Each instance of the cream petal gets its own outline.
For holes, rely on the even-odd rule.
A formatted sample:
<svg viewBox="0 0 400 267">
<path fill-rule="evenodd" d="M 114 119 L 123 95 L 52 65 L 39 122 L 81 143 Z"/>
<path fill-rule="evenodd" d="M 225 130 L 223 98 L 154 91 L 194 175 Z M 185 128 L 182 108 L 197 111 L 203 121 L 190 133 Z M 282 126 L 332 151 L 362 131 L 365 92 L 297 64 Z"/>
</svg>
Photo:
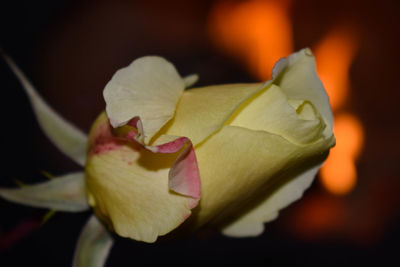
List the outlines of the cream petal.
<svg viewBox="0 0 400 267">
<path fill-rule="evenodd" d="M 222 228 L 222 233 L 227 236 L 234 237 L 244 237 L 257 236 L 263 233 L 264 229 L 264 223 L 271 221 L 277 218 L 280 210 L 286 207 L 296 200 L 300 199 L 304 192 L 312 183 L 321 165 L 314 166 L 291 180 L 269 195 L 266 196 L 264 200 L 241 216 Z"/>
<path fill-rule="evenodd" d="M 147 143 L 158 130 L 173 117 L 177 103 L 185 87 L 185 82 L 180 76 L 172 64 L 161 57 L 151 56 L 146 56 L 138 59 L 132 62 L 128 67 L 118 70 L 104 89 L 103 93 L 106 103 L 106 111 L 111 123 L 113 127 L 118 127 L 123 125 L 135 117 L 140 117 L 145 135 L 144 142 Z"/>
<path fill-rule="evenodd" d="M 190 216 L 192 210 L 197 204 L 199 199 L 191 196 L 200 195 L 200 178 L 198 172 L 196 159 L 192 153 L 193 149 L 189 139 L 185 138 L 168 137 L 164 139 L 173 142 L 154 147 L 148 147 L 136 142 L 135 136 L 137 132 L 132 130 L 141 120 L 130 121 L 130 126 L 125 126 L 113 130 L 106 116 L 103 112 L 94 124 L 90 134 L 89 156 L 86 166 L 86 173 L 89 202 L 99 217 L 113 228 L 119 235 L 146 242 L 154 242 L 158 236 L 167 234 L 178 226 Z M 195 169 L 196 175 L 192 174 Z"/>
<path fill-rule="evenodd" d="M 178 194 L 169 189 L 168 173 L 176 158 L 177 154 L 168 154 L 154 153 L 134 144 L 122 146 L 112 150 L 105 151 L 88 157 L 86 168 L 87 186 L 90 205 L 94 208 L 97 215 L 109 223 L 118 235 L 140 241 L 149 242 L 154 242 L 158 236 L 167 234 L 178 226 L 190 216 L 192 208 L 197 205 L 198 199 Z"/>
<path fill-rule="evenodd" d="M 87 136 L 72 124 L 63 118 L 52 109 L 41 97 L 27 78 L 10 57 L 5 54 L 1 54 L 19 80 L 26 92 L 31 103 L 37 119 L 41 128 L 54 145 L 62 152 L 70 158 L 82 166 L 85 164 L 86 158 Z"/>
<path fill-rule="evenodd" d="M 179 136 L 185 136 L 189 138 L 195 146 L 220 129 L 239 106 L 245 101 L 263 88 L 263 84 L 259 83 L 253 84 L 234 84 L 204 87 L 191 89 L 184 92 L 180 100 L 176 109 L 175 116 L 168 124 L 166 124 L 154 138 L 153 145 L 157 145 L 162 144 L 165 140 L 159 139 L 161 135 Z"/>
<path fill-rule="evenodd" d="M 88 210 L 89 208 L 88 202 L 86 196 L 84 178 L 84 172 L 77 172 L 54 178 L 49 181 L 33 185 L 28 185 L 21 188 L 9 189 L 11 188 L 0 188 L 0 196 L 5 199 L 17 203 L 37 207 L 69 212 L 76 212 Z"/>
<path fill-rule="evenodd" d="M 325 91 L 322 83 L 317 74 L 316 70 L 315 59 L 310 49 L 306 48 L 290 55 L 289 57 L 280 59 L 275 65 L 273 69 L 273 83 L 279 86 L 287 96 L 290 99 L 301 99 L 310 101 L 317 109 L 324 119 L 328 127 L 325 129 L 324 133 L 326 137 L 330 137 L 332 134 L 333 116 L 330 108 L 328 95 Z"/>
<path fill-rule="evenodd" d="M 192 216 L 195 225 L 200 226 L 211 220 L 215 220 L 214 223 L 219 223 L 224 219 L 236 216 L 240 212 L 248 209 L 251 205 L 274 193 L 276 185 L 281 183 L 300 174 L 306 167 L 310 168 L 324 159 L 329 148 L 334 142 L 333 138 L 326 140 L 322 139 L 307 146 L 302 146 L 291 143 L 280 136 L 263 131 L 256 131 L 234 126 L 226 126 L 195 149 L 202 179 L 202 198 L 196 211 L 196 216 Z M 284 206 L 285 203 L 278 203 L 277 207 Z"/>
<path fill-rule="evenodd" d="M 103 267 L 113 244 L 113 240 L 111 234 L 107 230 L 96 217 L 92 215 L 87 222 L 84 227 L 81 233 L 75 250 L 73 262 L 73 267 Z"/>
<path fill-rule="evenodd" d="M 272 84 L 244 103 L 237 109 L 235 113 L 226 124 L 234 126 L 238 126 L 253 130 L 257 130 L 266 131 L 283 137 L 293 143 L 300 144 L 306 144 L 315 141 L 324 136 L 322 134 L 325 127 L 323 120 L 315 110 L 310 103 L 303 103 L 296 109 L 291 105 L 283 92 L 278 86 Z"/>
</svg>

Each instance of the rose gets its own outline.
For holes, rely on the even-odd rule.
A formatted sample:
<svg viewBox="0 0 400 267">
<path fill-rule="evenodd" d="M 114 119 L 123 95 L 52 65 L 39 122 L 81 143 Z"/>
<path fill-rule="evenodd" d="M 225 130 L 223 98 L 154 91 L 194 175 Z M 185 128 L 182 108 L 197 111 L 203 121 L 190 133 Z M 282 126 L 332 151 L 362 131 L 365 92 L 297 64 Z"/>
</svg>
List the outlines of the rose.
<svg viewBox="0 0 400 267">
<path fill-rule="evenodd" d="M 316 73 L 314 58 L 309 49 L 305 49 L 277 62 L 273 70 L 273 79 L 263 84 L 233 84 L 184 90 L 194 77 L 182 79 L 170 62 L 158 57 L 146 57 L 136 60 L 129 66 L 118 71 L 105 88 L 106 113 L 101 114 L 94 124 L 89 137 L 89 151 L 85 168 L 88 199 L 97 216 L 119 235 L 146 242 L 154 242 L 158 237 L 169 233 L 184 222 L 187 229 L 196 229 L 206 224 L 222 227 L 224 234 L 235 236 L 257 235 L 263 231 L 263 223 L 275 218 L 279 210 L 299 198 L 312 181 L 320 165 L 335 142 L 332 132 L 332 117 L 327 96 Z"/>
<path fill-rule="evenodd" d="M 86 172 L 76 172 L 54 178 L 49 181 L 16 189 L 0 188 L 0 196 L 14 202 L 58 211 L 75 212 L 87 210 L 90 203 L 101 220 L 120 235 L 148 242 L 177 228 L 182 230 L 194 230 L 206 224 L 221 228 L 224 234 L 232 236 L 257 235 L 263 231 L 263 223 L 275 219 L 279 210 L 299 198 L 312 181 L 321 163 L 334 143 L 332 131 L 332 117 L 327 96 L 315 71 L 315 62 L 310 50 L 305 49 L 277 62 L 273 70 L 273 79 L 263 84 L 245 84 L 216 86 L 186 90 L 196 79 L 195 75 L 182 79 L 171 64 L 159 57 L 147 57 L 138 59 L 128 67 L 117 72 L 104 91 L 107 107 L 107 114 L 101 114 L 92 127 L 90 138 L 54 111 L 40 96 L 22 72 L 6 54 L 1 54 L 20 81 L 27 94 L 42 130 L 58 149 L 78 164 L 86 167 Z M 82 230 L 75 253 L 73 266 L 103 266 L 113 242 L 112 237 L 96 217 L 92 215 Z"/>
</svg>

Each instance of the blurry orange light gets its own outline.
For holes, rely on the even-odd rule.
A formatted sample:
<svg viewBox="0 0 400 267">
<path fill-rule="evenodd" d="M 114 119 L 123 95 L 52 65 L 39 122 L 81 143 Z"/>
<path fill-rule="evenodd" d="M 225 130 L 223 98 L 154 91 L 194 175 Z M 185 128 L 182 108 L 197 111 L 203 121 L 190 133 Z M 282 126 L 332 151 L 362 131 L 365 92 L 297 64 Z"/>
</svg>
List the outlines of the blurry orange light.
<svg viewBox="0 0 400 267">
<path fill-rule="evenodd" d="M 328 33 L 323 40 L 318 43 L 314 50 L 317 63 L 317 69 L 320 77 L 330 98 L 330 102 L 333 110 L 337 110 L 338 108 L 342 107 L 346 100 L 347 100 L 350 88 L 349 71 L 350 67 L 355 55 L 358 44 L 357 33 L 349 28 L 339 26 Z"/>
<path fill-rule="evenodd" d="M 340 114 L 335 116 L 334 132 L 337 140 L 336 145 L 331 151 L 329 156 L 321 170 L 321 180 L 323 185 L 331 192 L 337 194 L 345 194 L 350 192 L 354 187 L 356 183 L 357 175 L 355 163 L 361 151 L 364 137 L 363 134 L 363 129 L 359 120 L 354 116 L 348 113 L 344 114 Z"/>
<path fill-rule="evenodd" d="M 332 193 L 337 194 L 345 194 L 350 192 L 355 186 L 357 179 L 356 160 L 362 148 L 363 142 L 363 129 L 360 120 L 350 113 L 342 114 L 336 112 L 343 107 L 349 96 L 350 84 L 349 73 L 350 67 L 355 55 L 358 44 L 358 38 L 356 32 L 350 27 L 344 27 L 338 26 L 329 32 L 315 48 L 315 53 L 317 64 L 317 69 L 320 77 L 330 98 L 330 103 L 335 114 L 334 127 L 334 131 L 337 142 L 336 146 L 332 149 L 328 158 L 321 170 L 321 181 L 325 188 Z"/>
<path fill-rule="evenodd" d="M 336 147 L 331 151 L 337 151 L 335 153 L 342 153 L 346 152 L 346 156 L 347 155 L 352 158 L 357 159 L 362 149 L 363 144 L 364 140 L 363 128 L 361 123 L 359 119 L 353 115 L 349 113 L 343 113 L 335 116 L 335 121 L 334 130 L 336 138 L 338 140 Z"/>
<path fill-rule="evenodd" d="M 343 155 L 332 156 L 332 153 L 326 161 L 324 166 L 321 170 L 321 179 L 322 183 L 330 192 L 338 195 L 345 194 L 349 193 L 355 187 L 357 177 L 356 170 L 354 162 L 352 158 L 346 157 L 340 157 Z"/>
<path fill-rule="evenodd" d="M 289 1 L 271 1 L 254 0 L 242 2 L 221 1 L 216 4 L 212 10 L 209 19 L 209 32 L 212 39 L 222 50 L 232 56 L 238 57 L 245 62 L 253 75 L 260 80 L 265 80 L 270 78 L 271 69 L 276 61 L 280 58 L 289 55 L 292 51 L 292 33 L 290 20 L 288 14 L 288 5 Z"/>
</svg>

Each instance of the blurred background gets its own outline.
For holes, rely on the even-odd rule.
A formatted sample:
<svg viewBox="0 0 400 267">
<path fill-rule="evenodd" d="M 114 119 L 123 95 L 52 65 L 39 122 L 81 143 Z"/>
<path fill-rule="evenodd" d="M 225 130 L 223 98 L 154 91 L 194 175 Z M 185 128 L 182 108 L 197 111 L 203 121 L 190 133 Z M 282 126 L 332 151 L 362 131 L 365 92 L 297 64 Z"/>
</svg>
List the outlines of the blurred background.
<svg viewBox="0 0 400 267">
<path fill-rule="evenodd" d="M 323 1 L 313 0 L 185 1 L 63 0 L 49 1 L 2 1 L 0 21 L 0 45 L 24 71 L 50 105 L 66 118 L 87 132 L 92 122 L 104 107 L 101 90 L 116 70 L 129 64 L 133 59 L 146 55 L 161 55 L 174 63 L 181 75 L 200 74 L 199 86 L 215 84 L 263 81 L 269 79 L 275 61 L 305 47 L 310 47 L 316 56 L 318 72 L 328 92 L 335 115 L 335 132 L 337 144 L 317 178 L 302 200 L 282 211 L 278 220 L 267 224 L 264 234 L 256 238 L 232 239 L 210 230 L 182 240 L 159 244 L 143 244 L 129 240 L 117 239 L 106 266 L 154 266 L 167 263 L 186 266 L 215 266 L 241 264 L 251 266 L 383 266 L 400 264 L 398 256 L 400 233 L 400 146 L 398 140 L 400 133 L 398 105 L 400 94 L 398 67 L 400 40 L 400 1 L 396 0 L 334 0 Z M 0 186 L 15 186 L 18 182 L 31 183 L 47 180 L 46 173 L 57 175 L 80 169 L 74 163 L 60 154 L 41 132 L 22 88 L 4 62 L 0 60 L 1 112 L 1 145 L 3 157 Z M 77 237 L 89 213 L 71 214 L 57 213 L 42 225 L 46 211 L 17 205 L 0 200 L 0 266 L 70 266 Z"/>
</svg>

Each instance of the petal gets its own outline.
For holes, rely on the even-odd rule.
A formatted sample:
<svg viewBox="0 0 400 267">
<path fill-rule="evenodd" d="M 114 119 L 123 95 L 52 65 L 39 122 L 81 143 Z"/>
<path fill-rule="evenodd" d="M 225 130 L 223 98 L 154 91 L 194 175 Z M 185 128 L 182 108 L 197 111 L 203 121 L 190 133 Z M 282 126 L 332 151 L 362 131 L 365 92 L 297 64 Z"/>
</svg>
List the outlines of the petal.
<svg viewBox="0 0 400 267">
<path fill-rule="evenodd" d="M 168 144 L 164 146 L 147 148 L 141 144 L 124 139 L 118 143 L 111 139 L 106 138 L 109 134 L 99 134 L 98 131 L 105 131 L 108 121 L 106 116 L 102 115 L 95 123 L 94 128 L 91 132 L 91 144 L 90 153 L 86 167 L 86 172 L 89 202 L 94 209 L 97 215 L 110 225 L 119 235 L 141 241 L 154 242 L 158 236 L 167 234 L 178 226 L 190 216 L 191 210 L 198 204 L 198 199 L 187 195 L 200 195 L 200 180 L 198 175 L 197 162 L 193 156 L 193 149 L 190 142 L 187 138 L 177 138 L 173 144 Z M 96 149 L 100 146 L 108 149 Z M 193 168 L 197 174 L 193 176 Z M 169 187 L 173 187 L 174 191 Z"/>
<path fill-rule="evenodd" d="M 276 85 L 272 84 L 244 103 L 236 111 L 227 124 L 234 126 L 239 126 L 249 129 L 266 131 L 283 137 L 293 143 L 300 144 L 306 144 L 315 141 L 324 136 L 322 134 L 325 127 L 323 120 L 310 103 L 303 103 L 296 109 L 292 106 L 280 88 Z"/>
<path fill-rule="evenodd" d="M 2 53 L 3 57 L 23 86 L 31 103 L 37 119 L 41 128 L 54 145 L 62 152 L 70 158 L 82 166 L 85 164 L 86 158 L 87 136 L 77 128 L 54 111 L 40 96 L 30 82 L 10 57 Z"/>
<path fill-rule="evenodd" d="M 34 185 L 30 185 L 15 189 L 0 188 L 0 196 L 7 200 L 21 204 L 42 208 L 71 212 L 85 211 L 89 208 L 86 196 L 84 180 L 84 173 L 80 172 L 77 172 L 54 178 L 50 181 Z"/>
<path fill-rule="evenodd" d="M 127 67 L 117 71 L 105 88 L 103 93 L 106 103 L 106 111 L 113 127 L 118 127 L 123 125 L 135 117 L 140 117 L 143 129 L 146 134 L 144 142 L 147 143 L 158 130 L 173 117 L 177 103 L 185 87 L 185 83 L 172 64 L 160 57 L 150 56 L 140 58 L 134 61 Z"/>
<path fill-rule="evenodd" d="M 245 101 L 263 88 L 263 84 L 257 83 L 255 84 L 236 84 L 213 86 L 191 89 L 184 92 L 178 104 L 174 118 L 155 136 L 153 145 L 157 145 L 166 141 L 157 139 L 162 135 L 185 136 L 189 138 L 195 146 L 220 129 L 237 108 Z"/>
<path fill-rule="evenodd" d="M 169 188 L 177 193 L 195 198 L 201 198 L 201 180 L 200 176 L 195 152 L 192 143 L 188 138 L 184 137 L 177 138 L 172 136 L 165 136 L 160 137 L 161 140 L 172 140 L 157 146 L 146 146 L 146 148 L 154 153 L 159 153 L 168 154 L 180 151 L 180 152 L 169 172 Z"/>
<path fill-rule="evenodd" d="M 201 196 L 201 181 L 197 161 L 195 152 L 191 143 L 186 146 L 177 158 L 174 164 L 169 172 L 169 188 L 174 191 L 181 194 L 193 197 L 199 199 Z"/>
<path fill-rule="evenodd" d="M 170 154 L 181 151 L 177 157 L 169 172 L 169 188 L 177 193 L 197 198 L 201 198 L 201 185 L 200 176 L 195 153 L 192 143 L 188 138 L 167 135 L 163 135 L 158 138 L 158 140 L 161 144 L 154 146 L 148 146 L 144 145 L 138 140 L 137 136 L 143 135 L 143 131 L 141 121 L 139 118 L 135 118 L 131 121 L 127 123 L 137 129 L 137 131 L 127 131 L 125 138 L 138 143 L 148 150 L 154 153 Z"/>
<path fill-rule="evenodd" d="M 84 227 L 80 235 L 74 255 L 73 263 L 73 267 L 100 267 L 104 266 L 105 262 L 113 244 L 113 240 L 111 235 L 95 216 L 92 215 Z"/>
<path fill-rule="evenodd" d="M 198 199 L 178 194 L 169 189 L 168 173 L 176 158 L 177 154 L 166 154 L 154 153 L 138 146 L 123 146 L 117 149 L 90 156 L 86 168 L 88 193 L 90 205 L 95 208 L 96 214 L 110 223 L 115 232 L 122 236 L 145 242 L 154 242 L 159 235 L 165 235 L 181 224 L 191 213 L 191 209 L 197 205 Z"/>
<path fill-rule="evenodd" d="M 310 49 L 306 48 L 290 55 L 289 57 L 280 59 L 275 65 L 273 71 L 273 77 L 274 83 L 280 87 L 289 99 L 301 99 L 310 101 L 320 113 L 324 119 L 328 127 L 324 130 L 325 136 L 330 137 L 332 134 L 333 116 L 330 108 L 328 95 L 325 91 L 321 81 L 318 76 L 316 70 L 315 59 Z"/>
<path fill-rule="evenodd" d="M 213 219 L 215 223 L 220 223 L 227 218 L 234 218 L 262 199 L 272 194 L 275 190 L 275 186 L 283 181 L 287 181 L 297 176 L 304 171 L 306 167 L 310 168 L 321 162 L 326 156 L 328 150 L 333 144 L 333 138 L 326 140 L 322 139 L 307 146 L 293 144 L 280 136 L 263 131 L 256 131 L 234 126 L 226 126 L 195 149 L 202 179 L 202 198 L 196 211 L 196 216 L 192 216 L 194 225 L 199 226 Z"/>
<path fill-rule="evenodd" d="M 311 168 L 284 184 L 270 195 L 268 195 L 257 205 L 238 218 L 223 227 L 222 232 L 224 235 L 234 237 L 247 237 L 260 235 L 264 230 L 264 223 L 271 221 L 277 218 L 280 210 L 286 207 L 301 197 L 306 189 L 310 186 L 320 167 L 320 165 Z"/>
</svg>

